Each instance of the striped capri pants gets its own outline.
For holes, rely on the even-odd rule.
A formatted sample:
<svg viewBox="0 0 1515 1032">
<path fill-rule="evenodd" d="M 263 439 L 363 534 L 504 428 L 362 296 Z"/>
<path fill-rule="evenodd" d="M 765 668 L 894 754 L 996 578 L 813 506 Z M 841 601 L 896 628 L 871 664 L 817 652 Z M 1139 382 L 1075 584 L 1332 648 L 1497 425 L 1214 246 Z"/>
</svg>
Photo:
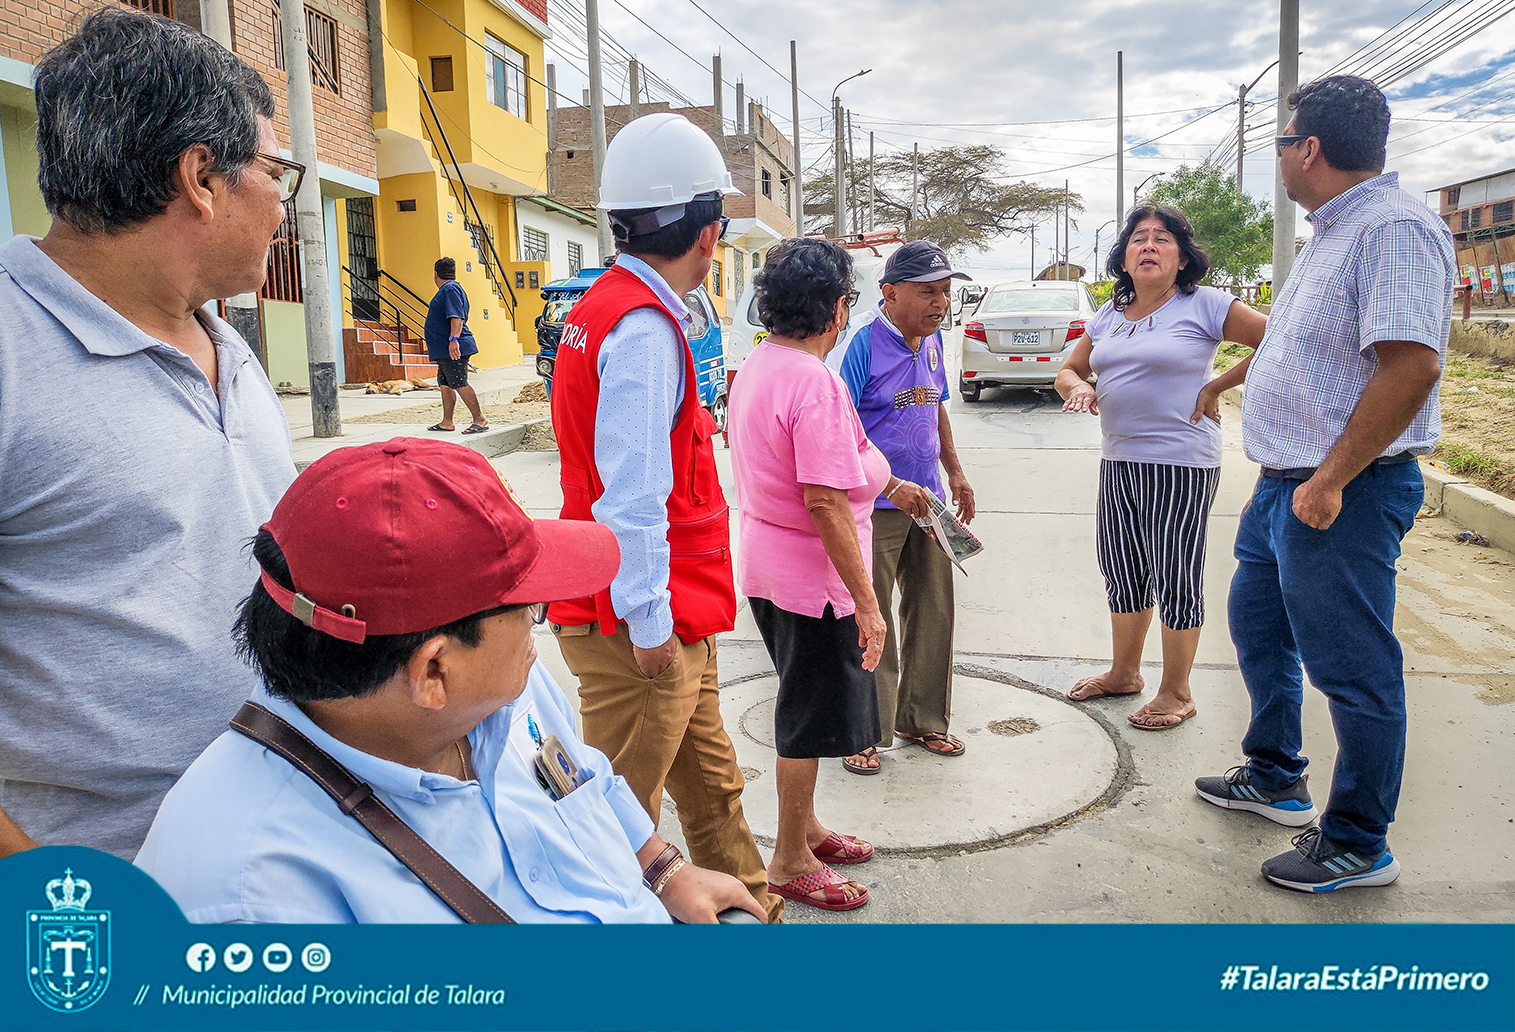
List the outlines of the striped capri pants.
<svg viewBox="0 0 1515 1032">
<path fill-rule="evenodd" d="M 1201 627 L 1204 617 L 1203 580 L 1208 516 L 1219 485 L 1220 469 L 1108 460 L 1101 461 L 1097 509 L 1097 556 L 1106 584 L 1110 610 L 1114 613 L 1136 613 L 1153 607 L 1155 591 L 1161 624 L 1176 631 Z"/>
</svg>

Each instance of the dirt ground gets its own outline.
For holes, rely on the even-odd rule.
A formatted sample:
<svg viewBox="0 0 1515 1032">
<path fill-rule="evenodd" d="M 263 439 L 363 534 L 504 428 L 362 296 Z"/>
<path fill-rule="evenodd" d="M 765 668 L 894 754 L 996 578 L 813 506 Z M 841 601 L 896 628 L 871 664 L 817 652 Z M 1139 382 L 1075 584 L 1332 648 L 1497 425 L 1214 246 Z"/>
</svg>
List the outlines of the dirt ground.
<svg viewBox="0 0 1515 1032">
<path fill-rule="evenodd" d="M 549 405 L 544 386 L 540 383 L 531 383 L 522 388 L 511 402 L 483 405 L 483 414 L 491 425 L 507 425 L 521 423 L 549 415 Z M 428 426 L 438 423 L 442 416 L 440 394 L 434 389 L 408 392 L 407 397 L 414 397 L 419 403 L 412 406 L 345 420 L 354 423 L 398 423 Z M 467 409 L 459 399 L 454 415 L 454 423 L 461 430 L 471 421 Z M 531 448 L 530 435 L 526 447 Z"/>
<path fill-rule="evenodd" d="M 1515 364 L 1492 358 L 1450 353 L 1440 388 L 1443 427 L 1441 443 L 1431 459 L 1454 473 L 1508 498 L 1515 498 Z M 1217 370 L 1233 365 L 1245 351 L 1238 346 L 1226 344 L 1217 359 Z"/>
</svg>

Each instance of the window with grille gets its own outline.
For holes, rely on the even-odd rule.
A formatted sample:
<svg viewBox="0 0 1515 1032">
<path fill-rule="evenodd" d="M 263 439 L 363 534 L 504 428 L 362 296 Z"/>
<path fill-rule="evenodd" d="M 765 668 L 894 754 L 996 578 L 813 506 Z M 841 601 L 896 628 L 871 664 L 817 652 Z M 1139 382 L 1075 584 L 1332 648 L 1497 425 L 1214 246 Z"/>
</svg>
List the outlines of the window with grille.
<svg viewBox="0 0 1515 1032">
<path fill-rule="evenodd" d="M 1492 220 L 1495 223 L 1504 223 L 1515 220 L 1515 200 L 1508 200 L 1496 203 L 1493 207 Z"/>
<path fill-rule="evenodd" d="M 762 192 L 765 197 L 772 198 L 772 172 L 765 168 L 761 170 L 761 186 Z"/>
<path fill-rule="evenodd" d="M 781 200 L 781 206 L 786 212 L 790 210 L 791 203 L 792 181 L 790 177 L 786 176 L 781 176 L 780 180 Z"/>
<path fill-rule="evenodd" d="M 340 78 L 337 25 L 333 19 L 306 7 L 306 31 L 312 84 L 340 96 Z M 276 68 L 284 69 L 284 60 L 280 12 L 277 5 L 272 8 L 273 38 Z"/>
<path fill-rule="evenodd" d="M 171 19 L 175 17 L 173 0 L 124 0 L 129 6 Z"/>
<path fill-rule="evenodd" d="M 716 296 L 723 296 L 723 264 L 719 261 L 713 261 L 711 267 L 711 292 Z"/>
<path fill-rule="evenodd" d="M 521 226 L 521 261 L 549 261 L 549 238 L 547 234 L 533 227 Z"/>
<path fill-rule="evenodd" d="M 567 247 L 568 263 L 570 276 L 577 276 L 583 268 L 583 250 L 582 245 L 576 242 L 568 242 Z"/>
<path fill-rule="evenodd" d="M 454 81 L 453 60 L 451 56 L 430 58 L 431 76 L 431 88 L 433 92 L 449 92 L 454 90 Z"/>
<path fill-rule="evenodd" d="M 1457 205 L 1460 200 L 1460 187 L 1455 187 L 1447 190 L 1447 203 L 1450 205 Z"/>
<path fill-rule="evenodd" d="M 1474 208 L 1462 212 L 1462 229 L 1467 230 L 1477 228 L 1481 225 L 1481 220 L 1482 208 Z"/>
<path fill-rule="evenodd" d="M 526 60 L 523 54 L 486 32 L 486 94 L 490 103 L 505 110 L 524 121 L 527 117 L 526 94 Z"/>
</svg>

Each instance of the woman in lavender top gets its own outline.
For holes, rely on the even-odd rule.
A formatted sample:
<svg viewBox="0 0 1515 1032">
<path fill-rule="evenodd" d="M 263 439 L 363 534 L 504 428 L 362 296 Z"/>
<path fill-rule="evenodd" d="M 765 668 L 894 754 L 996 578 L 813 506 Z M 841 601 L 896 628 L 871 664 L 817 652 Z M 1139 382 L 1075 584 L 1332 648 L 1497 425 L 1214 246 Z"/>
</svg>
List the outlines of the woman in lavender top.
<svg viewBox="0 0 1515 1032">
<path fill-rule="evenodd" d="M 1097 551 L 1111 612 L 1114 661 L 1108 671 L 1079 681 L 1068 694 L 1074 701 L 1141 693 L 1146 686 L 1140 672 L 1143 644 L 1156 604 L 1162 625 L 1163 678 L 1155 697 L 1127 718 L 1137 729 L 1162 730 L 1177 726 L 1197 713 L 1188 684 L 1204 617 L 1203 582 L 1207 520 L 1219 481 L 1222 447 L 1219 414 L 1219 395 L 1243 381 L 1249 358 L 1212 379 L 1216 350 L 1223 339 L 1256 348 L 1267 319 L 1225 291 L 1197 285 L 1209 269 L 1208 257 L 1194 242 L 1192 225 L 1182 212 L 1167 206 L 1143 205 L 1131 210 L 1105 268 L 1116 281 L 1112 297 L 1088 323 L 1086 336 L 1060 370 L 1055 384 L 1067 411 L 1099 415 L 1103 437 L 1097 516 Z"/>
</svg>

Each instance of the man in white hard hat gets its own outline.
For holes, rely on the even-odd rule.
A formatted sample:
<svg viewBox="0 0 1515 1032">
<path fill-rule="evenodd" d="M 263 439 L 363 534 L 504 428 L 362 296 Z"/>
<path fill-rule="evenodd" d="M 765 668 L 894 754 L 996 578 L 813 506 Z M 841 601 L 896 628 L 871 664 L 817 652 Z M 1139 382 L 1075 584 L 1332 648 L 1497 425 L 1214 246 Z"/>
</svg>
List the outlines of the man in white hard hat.
<svg viewBox="0 0 1515 1032">
<path fill-rule="evenodd" d="M 571 310 L 558 349 L 551 406 L 560 453 L 564 519 L 595 520 L 613 530 L 621 549 L 621 566 L 610 587 L 593 596 L 551 604 L 549 616 L 567 665 L 579 679 L 584 741 L 605 753 L 656 823 L 665 786 L 674 798 L 693 863 L 738 877 L 774 920 L 783 902 L 768 892 L 766 870 L 740 806 L 743 778 L 719 710 L 715 635 L 733 628 L 736 605 L 730 556 L 727 504 L 719 485 L 711 441 L 716 427 L 697 397 L 694 362 L 685 334 L 691 318 L 682 298 L 705 280 L 725 224 L 721 198 L 735 191 L 722 154 L 710 137 L 682 116 L 661 112 L 635 120 L 623 128 L 607 148 L 598 206 L 609 214 L 619 252 L 615 263 Z"/>
</svg>

